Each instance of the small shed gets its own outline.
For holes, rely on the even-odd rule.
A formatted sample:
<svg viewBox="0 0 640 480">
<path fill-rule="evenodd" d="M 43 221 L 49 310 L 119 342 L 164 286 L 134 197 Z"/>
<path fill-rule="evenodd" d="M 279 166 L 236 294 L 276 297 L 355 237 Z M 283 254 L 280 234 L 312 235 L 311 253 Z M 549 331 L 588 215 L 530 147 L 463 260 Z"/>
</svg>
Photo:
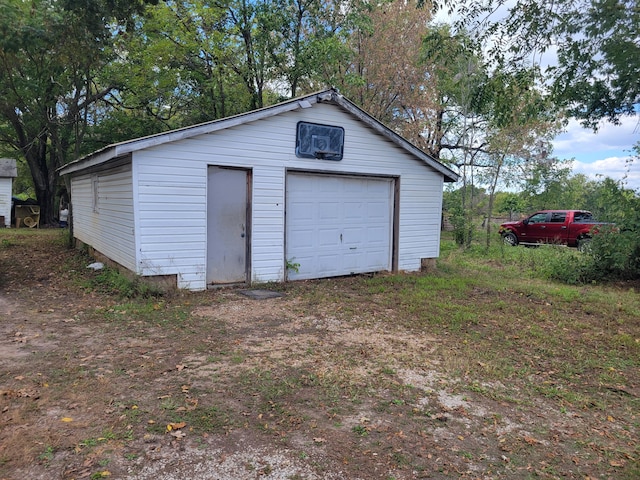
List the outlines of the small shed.
<svg viewBox="0 0 640 480">
<path fill-rule="evenodd" d="M 9 227 L 11 223 L 12 190 L 13 178 L 17 177 L 17 168 L 16 159 L 0 158 L 0 227 Z"/>
<path fill-rule="evenodd" d="M 255 283 L 318 278 L 381 271 L 415 271 L 439 255 L 443 183 L 457 181 L 458 175 L 373 118 L 334 90 L 326 90 L 244 114 L 108 146 L 61 168 L 60 174 L 70 176 L 73 234 L 75 239 L 116 264 L 142 277 L 159 277 L 182 289 L 199 290 L 218 284 Z"/>
</svg>

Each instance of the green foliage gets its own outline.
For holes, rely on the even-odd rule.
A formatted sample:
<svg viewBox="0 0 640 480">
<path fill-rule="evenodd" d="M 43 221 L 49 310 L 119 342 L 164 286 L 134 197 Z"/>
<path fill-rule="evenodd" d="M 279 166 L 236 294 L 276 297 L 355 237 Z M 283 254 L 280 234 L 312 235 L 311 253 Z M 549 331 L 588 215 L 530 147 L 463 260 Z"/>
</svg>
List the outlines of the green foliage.
<svg viewBox="0 0 640 480">
<path fill-rule="evenodd" d="M 589 194 L 576 208 L 585 208 L 598 213 L 599 220 L 612 223 L 595 229 L 587 251 L 582 253 L 573 249 L 545 246 L 538 249 L 520 249 L 520 254 L 523 258 L 523 263 L 528 265 L 537 275 L 571 284 L 634 279 L 640 278 L 640 197 L 632 191 L 625 189 L 610 179 L 591 184 Z"/>
<path fill-rule="evenodd" d="M 287 270 L 291 270 L 295 272 L 295 273 L 299 273 L 300 263 L 293 261 L 296 259 L 294 258 L 290 259 L 286 259 L 286 266 Z"/>
<path fill-rule="evenodd" d="M 115 85 L 97 82 L 98 73 L 112 58 L 111 39 L 119 21 L 142 9 L 143 1 L 132 2 L 117 0 L 109 0 L 89 2 L 72 0 L 57 2 L 46 0 L 35 0 L 28 2 L 10 0 L 0 3 L 0 124 L 0 142 L 4 147 L 20 153 L 30 170 L 35 196 L 39 202 L 42 223 L 52 224 L 56 213 L 54 206 L 58 185 L 57 169 L 78 155 L 87 125 L 96 121 L 96 106 L 114 90 Z"/>
<path fill-rule="evenodd" d="M 450 214 L 449 219 L 454 228 L 453 233 L 456 244 L 461 245 L 468 245 L 473 237 L 473 233 L 474 229 L 472 220 L 462 206 L 463 205 L 456 205 L 450 209 Z"/>
<path fill-rule="evenodd" d="M 552 47 L 557 51 L 558 63 L 548 69 L 544 81 L 548 81 L 555 102 L 568 108 L 570 115 L 583 120 L 585 124 L 595 127 L 602 118 L 616 123 L 622 115 L 633 115 L 640 96 L 640 84 L 636 81 L 640 70 L 640 46 L 637 41 L 640 12 L 636 0 L 603 0 L 599 1 L 581 0 L 522 0 L 510 4 L 505 15 L 490 17 L 497 7 L 506 5 L 503 0 L 454 0 L 447 3 L 460 14 L 459 24 L 470 29 L 483 25 L 483 37 L 493 45 L 488 53 L 495 64 L 508 66 L 512 70 L 529 69 L 531 60 Z"/>
<path fill-rule="evenodd" d="M 553 246 L 545 246 L 538 249 L 529 249 L 531 254 L 535 257 L 536 266 L 535 271 L 542 277 L 547 279 L 559 281 L 570 285 L 574 285 L 589 282 L 591 266 L 589 258 L 576 250 L 563 247 Z"/>
<path fill-rule="evenodd" d="M 591 192 L 588 200 L 590 209 L 600 220 L 614 222 L 612 226 L 598 229 L 598 233 L 594 235 L 588 253 L 591 262 L 588 274 L 588 280 L 628 279 L 635 279 L 640 278 L 640 196 L 608 178 L 596 184 Z"/>
<path fill-rule="evenodd" d="M 509 214 L 509 218 L 512 218 L 513 214 L 525 211 L 525 206 L 521 195 L 509 192 L 497 192 L 495 204 L 497 212 L 501 214 Z"/>
<path fill-rule="evenodd" d="M 106 267 L 97 273 L 97 274 L 91 281 L 92 287 L 106 293 L 119 295 L 126 298 L 159 296 L 160 292 L 157 289 L 138 278 L 131 279 L 112 268 Z"/>
<path fill-rule="evenodd" d="M 359 424 L 352 427 L 352 431 L 357 435 L 361 437 L 367 436 L 369 433 L 369 431 L 367 427 L 363 425 Z"/>
</svg>

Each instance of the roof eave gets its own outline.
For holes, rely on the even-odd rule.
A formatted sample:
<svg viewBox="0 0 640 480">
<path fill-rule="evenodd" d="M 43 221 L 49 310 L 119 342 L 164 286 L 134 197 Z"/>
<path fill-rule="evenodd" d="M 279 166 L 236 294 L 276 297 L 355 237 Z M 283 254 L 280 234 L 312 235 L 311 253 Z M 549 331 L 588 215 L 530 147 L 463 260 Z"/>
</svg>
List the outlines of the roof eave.
<svg viewBox="0 0 640 480">
<path fill-rule="evenodd" d="M 387 127 L 333 89 L 329 89 L 286 101 L 286 102 L 230 117 L 127 141 L 107 146 L 100 150 L 72 162 L 62 167 L 58 171 L 60 175 L 66 175 L 101 165 L 112 159 L 124 156 L 135 151 L 197 136 L 240 125 L 249 121 L 255 121 L 302 108 L 308 108 L 319 102 L 331 102 L 340 106 L 379 133 L 410 153 L 423 161 L 432 168 L 443 175 L 445 183 L 455 182 L 459 179 L 459 175 Z"/>
<path fill-rule="evenodd" d="M 170 131 L 106 146 L 102 149 L 80 158 L 58 169 L 59 175 L 66 175 L 97 166 L 110 160 L 140 150 L 209 133 L 239 125 L 251 121 L 259 120 L 301 108 L 309 108 L 312 104 L 317 102 L 317 95 L 313 94 L 306 97 L 296 98 L 280 104 L 225 118 Z"/>
</svg>

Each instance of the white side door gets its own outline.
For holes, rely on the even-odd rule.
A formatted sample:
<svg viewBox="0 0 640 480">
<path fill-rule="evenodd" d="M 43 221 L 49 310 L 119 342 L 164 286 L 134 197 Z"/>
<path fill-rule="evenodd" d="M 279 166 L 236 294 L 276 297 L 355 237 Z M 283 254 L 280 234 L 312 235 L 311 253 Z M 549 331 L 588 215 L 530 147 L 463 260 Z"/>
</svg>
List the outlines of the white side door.
<svg viewBox="0 0 640 480">
<path fill-rule="evenodd" d="M 207 218 L 207 284 L 225 284 L 246 282 L 248 273 L 247 263 L 248 249 L 248 172 L 244 170 L 208 166 Z"/>
</svg>

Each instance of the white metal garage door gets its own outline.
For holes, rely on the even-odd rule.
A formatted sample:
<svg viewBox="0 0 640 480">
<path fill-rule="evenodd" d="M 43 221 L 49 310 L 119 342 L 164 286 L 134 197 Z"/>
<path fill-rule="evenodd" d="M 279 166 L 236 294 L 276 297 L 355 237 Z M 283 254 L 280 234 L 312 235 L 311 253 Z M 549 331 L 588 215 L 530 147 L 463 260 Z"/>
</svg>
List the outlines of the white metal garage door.
<svg viewBox="0 0 640 480">
<path fill-rule="evenodd" d="M 391 270 L 392 253 L 393 183 L 392 179 L 337 176 L 317 174 L 289 173 L 287 177 L 286 214 L 286 260 L 290 265 L 297 264 L 298 271 L 289 267 L 288 279 L 308 279 L 387 270 Z"/>
</svg>

